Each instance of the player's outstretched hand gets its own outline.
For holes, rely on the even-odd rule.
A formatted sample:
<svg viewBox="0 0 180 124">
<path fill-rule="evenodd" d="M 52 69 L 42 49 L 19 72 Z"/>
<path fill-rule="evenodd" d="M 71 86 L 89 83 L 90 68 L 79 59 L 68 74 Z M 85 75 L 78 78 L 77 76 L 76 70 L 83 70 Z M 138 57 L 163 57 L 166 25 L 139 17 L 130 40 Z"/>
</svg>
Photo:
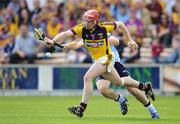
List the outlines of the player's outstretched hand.
<svg viewBox="0 0 180 124">
<path fill-rule="evenodd" d="M 129 41 L 127 45 L 129 46 L 127 47 L 129 47 L 133 50 L 134 50 L 138 49 L 138 45 L 134 40 L 130 40 L 132 41 Z"/>
<path fill-rule="evenodd" d="M 53 40 L 50 39 L 46 37 L 42 30 L 43 29 L 38 28 L 40 29 L 36 29 L 35 27 L 34 32 L 34 38 L 37 40 L 44 41 L 47 45 L 48 47 L 52 47 L 54 44 Z"/>
<path fill-rule="evenodd" d="M 68 44 L 61 44 L 62 48 L 61 50 L 64 51 L 71 48 L 69 46 Z"/>
</svg>

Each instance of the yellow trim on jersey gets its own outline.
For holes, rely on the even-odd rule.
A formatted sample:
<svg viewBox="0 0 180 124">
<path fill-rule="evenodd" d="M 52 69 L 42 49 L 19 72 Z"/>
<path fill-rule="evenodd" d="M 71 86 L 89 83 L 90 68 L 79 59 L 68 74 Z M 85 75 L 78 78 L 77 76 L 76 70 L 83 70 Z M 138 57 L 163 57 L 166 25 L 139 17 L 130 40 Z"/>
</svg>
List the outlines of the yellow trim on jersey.
<svg viewBox="0 0 180 124">
<path fill-rule="evenodd" d="M 115 22 L 105 22 L 101 24 L 100 25 L 100 26 L 104 26 L 106 28 L 107 32 L 110 32 L 115 30 L 116 28 L 117 27 Z"/>
<path fill-rule="evenodd" d="M 82 32 L 84 25 L 82 22 L 81 24 L 79 24 L 73 27 L 71 30 L 74 34 L 75 35 L 79 35 L 77 36 L 82 37 Z"/>
</svg>

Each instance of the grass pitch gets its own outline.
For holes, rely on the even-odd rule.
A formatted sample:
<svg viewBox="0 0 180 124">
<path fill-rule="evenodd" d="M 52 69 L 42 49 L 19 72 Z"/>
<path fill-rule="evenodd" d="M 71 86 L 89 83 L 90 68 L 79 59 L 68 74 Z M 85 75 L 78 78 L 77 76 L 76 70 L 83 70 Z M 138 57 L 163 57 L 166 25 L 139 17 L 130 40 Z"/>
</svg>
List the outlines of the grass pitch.
<svg viewBox="0 0 180 124">
<path fill-rule="evenodd" d="M 120 112 L 119 108 L 118 103 L 114 102 L 115 101 L 108 100 L 101 96 L 93 96 L 90 101 L 84 117 L 80 119 L 68 112 L 67 109 L 69 106 L 78 104 L 82 97 L 76 96 L 71 97 L 53 96 L 25 96 L 21 97 L 0 97 L 0 124 L 180 124 L 180 96 L 173 96 L 169 97 L 161 96 L 157 97 L 157 100 L 153 103 L 159 111 L 160 115 L 160 120 L 154 120 L 150 119 L 150 115 L 146 109 L 133 97 L 128 97 L 129 111 L 127 115 L 123 116 Z"/>
</svg>

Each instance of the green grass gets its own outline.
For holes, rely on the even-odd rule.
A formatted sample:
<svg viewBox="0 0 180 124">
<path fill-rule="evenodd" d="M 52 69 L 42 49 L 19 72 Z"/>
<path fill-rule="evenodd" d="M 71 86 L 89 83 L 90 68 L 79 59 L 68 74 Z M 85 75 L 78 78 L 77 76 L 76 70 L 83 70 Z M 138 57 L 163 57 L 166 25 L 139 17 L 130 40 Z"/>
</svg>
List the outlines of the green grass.
<svg viewBox="0 0 180 124">
<path fill-rule="evenodd" d="M 101 96 L 93 96 L 90 101 L 86 112 L 84 117 L 80 119 L 75 116 L 71 114 L 67 111 L 67 107 L 72 105 L 76 105 L 80 101 L 81 97 L 77 96 L 73 97 L 66 97 L 50 96 L 46 97 L 38 96 L 28 96 L 24 97 L 0 97 L 0 124 L 180 124 L 180 107 L 179 109 L 180 101 L 180 97 L 178 96 L 171 97 L 159 96 L 154 104 L 159 111 L 161 119 L 157 120 L 152 120 L 147 110 L 139 103 L 138 103 L 136 99 L 132 97 L 128 97 L 129 102 L 129 111 L 127 115 L 123 116 L 120 112 L 117 103 L 113 101 L 105 99 Z"/>
</svg>

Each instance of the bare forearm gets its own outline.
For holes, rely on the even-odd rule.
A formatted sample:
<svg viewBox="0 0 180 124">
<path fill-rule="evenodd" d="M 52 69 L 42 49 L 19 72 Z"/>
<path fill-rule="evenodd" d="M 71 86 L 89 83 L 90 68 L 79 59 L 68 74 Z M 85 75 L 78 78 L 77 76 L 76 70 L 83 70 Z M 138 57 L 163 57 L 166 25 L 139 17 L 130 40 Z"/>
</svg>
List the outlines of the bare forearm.
<svg viewBox="0 0 180 124">
<path fill-rule="evenodd" d="M 82 47 L 84 45 L 83 41 L 77 41 L 79 42 L 75 41 L 72 41 L 72 42 L 62 45 L 66 48 L 74 49 L 75 50 Z"/>
<path fill-rule="evenodd" d="M 62 32 L 58 34 L 53 38 L 54 43 L 55 42 L 62 43 L 63 39 L 67 38 L 66 37 L 66 33 L 64 32 Z"/>
<path fill-rule="evenodd" d="M 56 35 L 53 39 L 54 42 L 62 43 L 63 40 L 65 40 L 65 38 L 69 37 L 74 35 L 72 31 L 70 30 L 66 30 L 68 31 L 62 32 Z"/>
<path fill-rule="evenodd" d="M 72 42 L 71 42 L 67 44 L 67 48 L 74 49 L 75 50 L 79 48 L 80 48 L 76 42 L 74 41 Z"/>
</svg>

